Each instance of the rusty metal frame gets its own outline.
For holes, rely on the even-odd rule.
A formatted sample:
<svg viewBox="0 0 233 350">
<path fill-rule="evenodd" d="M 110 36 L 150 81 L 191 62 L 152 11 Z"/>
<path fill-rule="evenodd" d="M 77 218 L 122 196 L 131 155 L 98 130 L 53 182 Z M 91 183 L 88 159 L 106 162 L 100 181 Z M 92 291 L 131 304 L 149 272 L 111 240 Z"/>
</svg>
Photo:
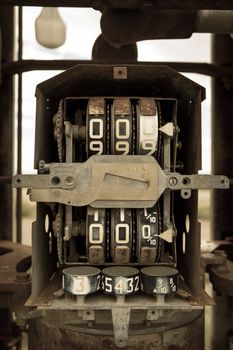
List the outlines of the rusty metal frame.
<svg viewBox="0 0 233 350">
<path fill-rule="evenodd" d="M 98 9 L 103 9 L 104 7 L 132 9 L 140 7 L 144 5 L 145 2 L 147 6 L 152 6 L 156 8 L 160 9 L 201 10 L 205 9 L 228 10 L 233 10 L 233 4 L 231 0 L 223 0 L 219 1 L 209 0 L 185 0 L 181 2 L 176 0 L 169 0 L 162 2 L 158 0 L 149 0 L 145 1 L 141 0 L 105 0 L 66 0 L 65 5 L 64 5 L 64 1 L 49 0 L 25 0 L 21 1 L 17 0 L 2 0 L 0 5 L 17 6 L 49 6 L 70 7 L 92 7 Z"/>
<path fill-rule="evenodd" d="M 31 59 L 25 60 L 19 60 L 21 61 L 7 62 L 2 64 L 2 74 L 7 75 L 5 76 L 22 73 L 35 70 L 65 70 L 70 68 L 76 65 L 87 64 L 107 64 L 106 60 L 65 60 L 35 60 Z M 233 79 L 233 66 L 229 65 L 226 66 L 207 63 L 185 62 L 142 62 L 134 62 L 139 64 L 154 65 L 152 64 L 161 65 L 165 65 L 170 67 L 176 70 L 181 72 L 202 74 L 222 79 Z M 114 58 L 112 59 L 113 63 L 114 63 Z M 127 63 L 126 61 L 121 63 Z"/>
</svg>

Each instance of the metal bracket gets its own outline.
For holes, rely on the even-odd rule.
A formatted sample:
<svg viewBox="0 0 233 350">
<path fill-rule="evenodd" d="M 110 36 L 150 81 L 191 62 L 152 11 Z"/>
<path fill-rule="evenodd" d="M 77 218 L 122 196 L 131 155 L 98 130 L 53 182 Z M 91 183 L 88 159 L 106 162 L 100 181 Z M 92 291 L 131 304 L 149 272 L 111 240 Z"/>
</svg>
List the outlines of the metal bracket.
<svg viewBox="0 0 233 350">
<path fill-rule="evenodd" d="M 77 206 L 81 206 L 90 205 L 96 208 L 145 208 L 152 207 L 157 201 L 166 189 L 175 190 L 183 190 L 190 194 L 190 189 L 225 189 L 229 188 L 229 180 L 226 176 L 218 175 L 214 176 L 208 175 L 182 175 L 178 173 L 165 173 L 161 168 L 157 161 L 151 156 L 103 156 L 93 156 L 83 163 L 51 163 L 49 167 L 50 174 L 28 175 L 16 175 L 13 179 L 13 187 L 29 187 L 30 200 L 40 202 L 56 202 L 68 205 Z"/>
<path fill-rule="evenodd" d="M 115 344 L 119 347 L 123 347 L 127 345 L 130 316 L 130 308 L 126 307 L 113 307 L 112 310 L 112 317 L 114 336 Z"/>
<path fill-rule="evenodd" d="M 164 313 L 164 310 L 162 309 L 148 309 L 147 312 L 147 320 L 152 321 L 156 321 L 162 317 L 163 317 Z"/>
<path fill-rule="evenodd" d="M 89 310 L 83 310 L 82 314 L 83 320 L 88 321 L 94 321 L 95 319 L 95 310 L 91 310 L 87 309 Z"/>
</svg>

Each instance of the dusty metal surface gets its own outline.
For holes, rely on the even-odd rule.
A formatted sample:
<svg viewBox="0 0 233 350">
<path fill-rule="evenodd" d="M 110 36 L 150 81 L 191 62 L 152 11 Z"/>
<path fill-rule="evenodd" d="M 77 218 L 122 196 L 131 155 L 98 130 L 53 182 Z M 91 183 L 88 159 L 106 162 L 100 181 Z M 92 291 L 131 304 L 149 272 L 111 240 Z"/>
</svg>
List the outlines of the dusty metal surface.
<svg viewBox="0 0 233 350">
<path fill-rule="evenodd" d="M 212 266 L 210 269 L 210 280 L 213 285 L 214 288 L 218 293 L 223 294 L 227 296 L 233 297 L 233 264 L 231 261 L 227 260 L 225 264 L 222 264 L 218 266 Z"/>
<path fill-rule="evenodd" d="M 127 345 L 128 337 L 128 332 L 130 317 L 130 308 L 119 307 L 117 308 L 112 308 L 112 316 L 113 328 L 114 338 L 115 344 L 119 347 L 124 347 Z"/>
<path fill-rule="evenodd" d="M 21 312 L 24 308 L 24 304 L 29 296 L 31 291 L 31 279 L 29 273 L 27 272 L 30 267 L 30 259 L 28 259 L 31 255 L 31 249 L 30 247 L 8 241 L 0 241 L 0 294 L 1 292 L 0 305 L 2 307 L 7 307 L 13 311 L 17 312 Z"/>
<path fill-rule="evenodd" d="M 14 243 L 9 241 L 0 241 L 0 292 L 17 292 L 16 286 L 18 281 L 20 280 L 20 274 L 25 272 L 26 273 L 30 266 L 26 266 L 26 271 L 17 271 L 17 267 L 21 261 L 22 261 L 26 258 L 31 256 L 31 248 L 27 246 L 19 244 Z M 30 276 L 25 280 L 26 284 L 19 285 L 19 283 L 17 288 L 21 289 L 21 288 L 26 290 L 30 285 Z"/>
<path fill-rule="evenodd" d="M 115 349 L 119 348 L 114 343 L 112 334 L 112 329 L 108 330 L 104 323 L 95 330 L 94 324 L 90 322 L 90 327 L 83 329 L 74 324 L 73 327 L 69 324 L 58 327 L 61 317 L 56 313 L 47 317 L 30 321 L 29 336 L 29 349 L 38 350 L 36 349 L 44 350 L 48 348 L 60 350 L 65 348 L 74 349 L 99 349 Z M 149 321 L 140 335 L 138 332 L 137 327 L 130 330 L 127 346 L 124 349 L 134 349 L 177 350 L 191 349 L 192 350 L 204 350 L 203 339 L 201 331 L 203 324 L 203 313 L 194 315 L 191 323 L 187 322 L 187 326 L 181 324 L 175 328 L 166 331 L 161 328 L 154 328 Z M 62 318 L 65 323 L 71 317 L 67 314 L 63 314 Z"/>
</svg>

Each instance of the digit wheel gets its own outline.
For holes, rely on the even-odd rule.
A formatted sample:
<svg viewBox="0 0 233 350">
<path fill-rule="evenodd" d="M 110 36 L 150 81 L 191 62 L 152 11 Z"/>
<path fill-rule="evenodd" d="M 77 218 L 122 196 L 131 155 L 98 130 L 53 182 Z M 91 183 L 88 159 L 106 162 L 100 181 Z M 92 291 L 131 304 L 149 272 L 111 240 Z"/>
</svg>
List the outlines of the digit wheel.
<svg viewBox="0 0 233 350">
<path fill-rule="evenodd" d="M 135 293 L 139 291 L 140 282 L 139 277 L 139 270 L 135 268 L 131 267 L 121 266 L 115 266 L 113 267 L 109 267 L 102 270 L 102 288 L 105 294 L 118 295 L 130 295 Z"/>
<path fill-rule="evenodd" d="M 178 278 L 178 270 L 174 268 L 167 266 L 150 266 L 141 269 L 141 287 L 144 292 L 148 294 L 155 295 L 170 295 L 175 294 L 177 290 Z"/>
<path fill-rule="evenodd" d="M 69 293 L 73 295 L 80 295 L 85 296 L 97 292 L 100 288 L 101 276 L 101 272 L 99 268 L 88 266 L 76 266 L 74 267 L 70 267 L 63 270 L 62 283 L 64 291 Z"/>
</svg>

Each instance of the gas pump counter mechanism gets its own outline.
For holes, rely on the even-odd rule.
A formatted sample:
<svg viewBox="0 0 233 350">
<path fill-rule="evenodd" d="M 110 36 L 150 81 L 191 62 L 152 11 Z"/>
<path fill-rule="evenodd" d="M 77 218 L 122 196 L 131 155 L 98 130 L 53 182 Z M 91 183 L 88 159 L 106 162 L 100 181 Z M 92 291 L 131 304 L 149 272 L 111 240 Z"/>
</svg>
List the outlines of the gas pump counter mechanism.
<svg viewBox="0 0 233 350">
<path fill-rule="evenodd" d="M 182 318 L 184 324 L 195 318 L 202 312 L 206 299 L 200 285 L 199 251 L 200 229 L 197 219 L 197 189 L 225 189 L 229 187 L 229 179 L 222 175 L 197 175 L 201 167 L 200 106 L 205 93 L 202 87 L 167 67 L 137 64 L 126 67 L 103 66 L 77 66 L 39 85 L 37 89 L 37 106 L 35 164 L 38 169 L 38 175 L 17 175 L 14 179 L 14 187 L 26 187 L 31 200 L 37 202 L 37 219 L 33 226 L 33 255 L 32 294 L 28 304 L 47 311 L 54 310 L 66 312 L 74 329 L 74 324 L 85 333 L 87 328 L 86 322 L 92 320 L 92 328 L 104 333 L 105 323 L 113 334 L 116 346 L 125 346 L 131 332 L 155 332 L 163 323 L 163 330 L 177 327 L 177 319 Z M 75 309 L 82 310 L 81 317 L 74 317 L 70 312 Z M 49 218 L 49 227 L 45 233 L 44 223 L 46 214 Z"/>
</svg>

